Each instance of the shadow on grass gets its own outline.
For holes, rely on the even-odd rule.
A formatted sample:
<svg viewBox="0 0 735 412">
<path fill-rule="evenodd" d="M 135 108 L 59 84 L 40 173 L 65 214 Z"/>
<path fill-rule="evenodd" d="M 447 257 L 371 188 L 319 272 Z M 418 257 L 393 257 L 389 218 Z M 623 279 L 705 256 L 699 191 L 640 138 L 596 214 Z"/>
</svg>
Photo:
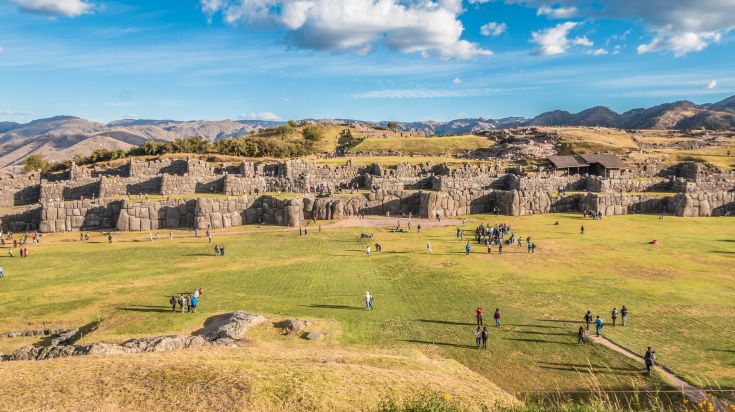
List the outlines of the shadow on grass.
<svg viewBox="0 0 735 412">
<path fill-rule="evenodd" d="M 418 322 L 431 323 L 447 325 L 466 326 L 477 326 L 476 323 L 469 323 L 459 322 L 440 320 L 418 319 L 417 320 Z"/>
<path fill-rule="evenodd" d="M 582 373 L 602 374 L 617 375 L 638 375 L 642 373 L 641 371 L 637 371 L 631 370 L 620 371 L 604 369 L 598 369 L 566 367 L 556 366 L 548 366 L 540 365 L 539 368 L 547 370 L 562 371 Z"/>
<path fill-rule="evenodd" d="M 566 327 L 558 326 L 542 325 L 522 324 L 504 324 L 504 326 L 528 327 L 540 328 L 549 329 L 567 329 Z"/>
<path fill-rule="evenodd" d="M 544 322 L 563 323 L 573 323 L 577 324 L 579 323 L 583 323 L 583 321 L 581 320 L 567 320 L 547 319 L 537 319 L 537 321 Z"/>
<path fill-rule="evenodd" d="M 707 348 L 709 349 L 706 350 L 711 351 L 727 353 L 735 353 L 735 350 L 727 349 Z"/>
<path fill-rule="evenodd" d="M 609 367 L 605 365 L 587 364 L 562 363 L 554 362 L 538 362 L 538 364 L 544 364 L 541 366 L 547 366 L 571 368 L 579 370 L 600 369 L 622 371 L 638 371 L 638 369 L 627 368 L 621 367 Z"/>
<path fill-rule="evenodd" d="M 299 306 L 305 307 L 316 308 L 329 309 L 352 310 L 364 310 L 364 307 L 353 306 L 343 305 L 339 305 L 317 304 L 311 304 L 309 305 L 301 305 Z"/>
<path fill-rule="evenodd" d="M 531 343 L 546 343 L 550 344 L 571 345 L 576 345 L 576 344 L 568 342 L 562 342 L 546 340 L 538 339 L 515 338 L 514 338 L 502 338 L 503 340 L 514 341 L 524 342 Z"/>
<path fill-rule="evenodd" d="M 574 333 L 555 333 L 549 332 L 529 331 L 518 331 L 515 333 L 529 334 L 538 335 L 559 336 L 576 336 L 576 334 Z"/>
<path fill-rule="evenodd" d="M 168 312 L 172 313 L 174 312 L 171 308 L 171 306 L 137 306 L 133 307 L 123 307 L 117 308 L 118 310 L 136 312 L 151 312 L 155 313 L 156 312 L 161 313 Z"/>
<path fill-rule="evenodd" d="M 466 345 L 450 343 L 442 342 L 433 342 L 417 340 L 402 340 L 403 342 L 430 345 L 445 346 L 450 347 L 461 348 L 465 349 L 469 348 L 473 349 L 477 349 L 477 345 Z"/>
<path fill-rule="evenodd" d="M 194 253 L 190 254 L 182 255 L 184 257 L 195 257 L 210 256 L 214 257 L 219 256 L 212 253 Z"/>
</svg>

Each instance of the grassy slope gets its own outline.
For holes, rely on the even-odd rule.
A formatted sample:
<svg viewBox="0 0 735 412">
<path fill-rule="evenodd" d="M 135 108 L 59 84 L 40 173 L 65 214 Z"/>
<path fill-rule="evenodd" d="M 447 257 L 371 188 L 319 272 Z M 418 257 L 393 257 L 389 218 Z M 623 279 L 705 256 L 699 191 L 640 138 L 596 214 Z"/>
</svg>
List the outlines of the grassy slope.
<svg viewBox="0 0 735 412">
<path fill-rule="evenodd" d="M 462 400 L 464 407 L 478 411 L 482 405 L 511 404 L 513 399 L 488 380 L 454 361 L 430 358 L 415 350 L 371 351 L 344 350 L 281 335 L 280 342 L 252 342 L 243 348 L 229 349 L 188 350 L 179 352 L 113 356 L 76 357 L 42 362 L 16 362 L 5 364 L 0 369 L 0 378 L 5 383 L 0 388 L 0 410 L 164 410 L 243 410 L 254 411 L 293 410 L 373 410 L 382 399 L 391 396 L 409 397 L 417 392 L 426 391 L 438 392 Z"/>
<path fill-rule="evenodd" d="M 386 347 L 407 346 L 454 359 L 490 378 L 504 389 L 522 392 L 543 389 L 571 390 L 590 387 L 589 376 L 575 372 L 575 365 L 595 364 L 596 378 L 605 387 L 627 387 L 644 383 L 631 363 L 594 346 L 580 347 L 573 345 L 575 325 L 551 320 L 577 320 L 587 308 L 606 317 L 612 306 L 626 304 L 631 309 L 631 326 L 625 329 L 608 327 L 605 332 L 616 341 L 640 352 L 648 344 L 656 346 L 661 362 L 692 381 L 713 380 L 726 387 L 735 383 L 725 336 L 735 327 L 735 303 L 731 300 L 735 287 L 731 269 L 735 263 L 734 222 L 728 218 L 659 220 L 651 216 L 610 217 L 600 222 L 584 222 L 588 232 L 582 237 L 576 233 L 582 221 L 576 216 L 545 215 L 536 217 L 500 218 L 514 225 L 519 235 L 532 235 L 541 247 L 535 257 L 513 248 L 501 258 L 480 253 L 466 257 L 451 228 L 425 230 L 420 234 L 397 234 L 375 231 L 387 252 L 368 258 L 362 257 L 364 244 L 354 241 L 361 229 L 331 230 L 302 239 L 294 232 L 223 234 L 215 239 L 228 245 L 226 258 L 212 257 L 210 245 L 191 237 L 147 243 L 143 234 L 123 234 L 111 247 L 97 234 L 98 243 L 77 244 L 75 234 L 46 236 L 42 246 L 31 247 L 29 259 L 0 257 L 8 275 L 2 282 L 5 302 L 0 321 L 8 330 L 40 325 L 45 321 L 68 326 L 82 325 L 100 316 L 106 320 L 90 340 L 119 341 L 133 336 L 194 331 L 208 315 L 227 310 L 243 309 L 278 316 L 334 319 L 340 326 L 339 343 Z M 498 306 L 505 310 L 507 327 L 491 331 L 492 351 L 483 354 L 471 349 L 473 309 L 480 304 L 488 310 Z M 164 309 L 169 295 L 203 286 L 207 294 L 199 315 L 173 316 Z M 369 314 L 359 310 L 365 289 L 376 294 L 377 310 Z M 423 253 L 426 240 L 431 240 L 435 253 L 429 257 Z M 661 242 L 656 248 L 645 243 L 654 238 Z"/>
<path fill-rule="evenodd" d="M 560 133 L 561 137 L 562 150 L 565 154 L 572 153 L 578 154 L 583 153 L 606 152 L 625 154 L 632 150 L 637 150 L 638 146 L 631 136 L 622 130 L 601 128 L 583 128 L 565 127 L 563 128 L 553 128 L 549 129 Z"/>
<path fill-rule="evenodd" d="M 352 153 L 359 152 L 383 152 L 392 151 L 417 153 L 431 155 L 454 154 L 490 147 L 494 142 L 485 137 L 470 135 L 466 136 L 436 137 L 427 138 L 423 137 L 411 138 L 371 138 L 365 139 L 350 148 L 348 151 Z"/>
</svg>

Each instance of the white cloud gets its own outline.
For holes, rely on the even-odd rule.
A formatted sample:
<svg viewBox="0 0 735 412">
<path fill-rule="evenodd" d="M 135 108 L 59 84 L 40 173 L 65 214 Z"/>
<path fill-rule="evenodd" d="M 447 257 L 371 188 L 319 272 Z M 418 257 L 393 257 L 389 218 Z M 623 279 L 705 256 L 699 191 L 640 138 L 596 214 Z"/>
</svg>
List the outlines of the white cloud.
<svg viewBox="0 0 735 412">
<path fill-rule="evenodd" d="M 272 121 L 276 121 L 281 119 L 281 117 L 274 113 L 268 112 L 260 112 L 256 113 L 242 113 L 238 116 L 242 119 L 249 120 L 259 120 Z"/>
<path fill-rule="evenodd" d="M 92 4 L 82 0 L 9 0 L 16 4 L 20 10 L 28 12 L 43 14 L 54 16 L 75 17 L 92 12 Z"/>
<path fill-rule="evenodd" d="M 486 36 L 498 37 L 507 30 L 507 24 L 502 22 L 501 23 L 495 22 L 490 22 L 480 27 L 481 35 Z"/>
<path fill-rule="evenodd" d="M 653 36 L 650 42 L 638 45 L 639 53 L 658 52 L 671 52 L 678 56 L 702 50 L 717 42 L 719 37 L 728 31 L 735 29 L 735 2 L 731 0 L 641 0 L 637 1 L 627 0 L 583 1 L 579 0 L 504 0 L 509 3 L 517 3 L 536 8 L 539 15 L 553 15 L 555 10 L 575 8 L 574 16 L 600 18 L 623 19 L 640 22 Z"/>
<path fill-rule="evenodd" d="M 608 53 L 608 51 L 606 49 L 602 48 L 597 48 L 599 49 L 588 50 L 586 53 L 586 54 L 596 56 L 607 55 Z"/>
<path fill-rule="evenodd" d="M 25 111 L 0 110 L 0 111 L 0 116 L 32 116 L 36 114 L 37 113 Z"/>
<path fill-rule="evenodd" d="M 706 88 L 709 89 L 714 89 L 717 87 L 718 83 L 716 80 L 710 80 L 707 85 Z"/>
<path fill-rule="evenodd" d="M 677 58 L 692 52 L 697 52 L 702 50 L 709 46 L 712 42 L 719 43 L 722 35 L 718 32 L 711 32 L 701 33 L 689 32 L 678 34 L 674 34 L 662 32 L 657 34 L 651 42 L 646 44 L 642 44 L 637 47 L 637 53 L 642 54 L 667 50 L 672 52 Z"/>
<path fill-rule="evenodd" d="M 553 7 L 544 5 L 537 9 L 537 15 L 541 16 L 542 15 L 557 19 L 564 19 L 574 17 L 577 13 L 577 7 Z"/>
<path fill-rule="evenodd" d="M 557 55 L 565 53 L 570 46 L 570 42 L 567 36 L 572 29 L 578 25 L 574 22 L 565 22 L 544 30 L 532 32 L 532 37 L 531 42 L 537 44 L 538 47 L 533 54 L 545 56 Z"/>
<path fill-rule="evenodd" d="M 459 77 L 455 77 L 452 81 L 453 84 L 461 84 L 462 82 L 462 81 Z"/>
<path fill-rule="evenodd" d="M 585 36 L 579 36 L 575 38 L 574 38 L 572 42 L 575 45 L 587 47 L 591 47 L 595 44 Z"/>
<path fill-rule="evenodd" d="M 492 52 L 482 48 L 478 44 L 461 39 L 464 28 L 458 16 L 463 12 L 462 0 L 427 0 L 407 2 L 400 0 L 200 0 L 202 11 L 210 18 L 219 12 L 227 23 L 281 28 L 287 30 L 286 41 L 290 46 L 309 49 L 339 51 L 350 51 L 360 54 L 369 53 L 379 44 L 403 53 L 419 53 L 425 57 L 436 56 L 443 59 L 470 59 L 480 56 L 490 56 Z"/>
</svg>

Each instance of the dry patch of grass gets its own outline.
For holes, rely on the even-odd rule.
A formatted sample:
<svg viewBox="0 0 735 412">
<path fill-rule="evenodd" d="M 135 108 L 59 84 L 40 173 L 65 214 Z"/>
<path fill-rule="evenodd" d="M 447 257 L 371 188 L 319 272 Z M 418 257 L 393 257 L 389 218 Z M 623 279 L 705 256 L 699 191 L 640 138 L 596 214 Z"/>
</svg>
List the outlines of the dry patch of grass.
<svg viewBox="0 0 735 412">
<path fill-rule="evenodd" d="M 630 151 L 638 149 L 638 145 L 632 137 L 623 130 L 603 128 L 586 128 L 565 127 L 561 128 L 550 128 L 550 130 L 557 132 L 561 135 L 562 152 L 579 154 L 580 153 L 609 152 L 613 153 L 626 154 Z"/>
<path fill-rule="evenodd" d="M 352 153 L 359 152 L 401 152 L 431 155 L 454 154 L 490 147 L 495 143 L 485 137 L 470 135 L 464 135 L 462 136 L 440 137 L 395 138 L 368 138 L 363 140 L 351 147 L 348 151 Z"/>
</svg>

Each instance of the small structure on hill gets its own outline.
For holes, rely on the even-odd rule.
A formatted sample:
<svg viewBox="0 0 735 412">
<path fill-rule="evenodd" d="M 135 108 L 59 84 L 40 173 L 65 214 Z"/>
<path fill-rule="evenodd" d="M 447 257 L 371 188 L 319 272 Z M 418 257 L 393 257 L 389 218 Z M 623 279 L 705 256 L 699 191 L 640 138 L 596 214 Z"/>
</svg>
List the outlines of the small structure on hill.
<svg viewBox="0 0 735 412">
<path fill-rule="evenodd" d="M 569 155 L 565 156 L 550 156 L 548 159 L 553 165 L 555 169 L 555 174 L 561 176 L 568 175 L 587 174 L 605 177 L 620 177 L 623 170 L 627 168 L 626 164 L 614 154 L 608 153 L 598 153 L 594 154 Z"/>
</svg>

